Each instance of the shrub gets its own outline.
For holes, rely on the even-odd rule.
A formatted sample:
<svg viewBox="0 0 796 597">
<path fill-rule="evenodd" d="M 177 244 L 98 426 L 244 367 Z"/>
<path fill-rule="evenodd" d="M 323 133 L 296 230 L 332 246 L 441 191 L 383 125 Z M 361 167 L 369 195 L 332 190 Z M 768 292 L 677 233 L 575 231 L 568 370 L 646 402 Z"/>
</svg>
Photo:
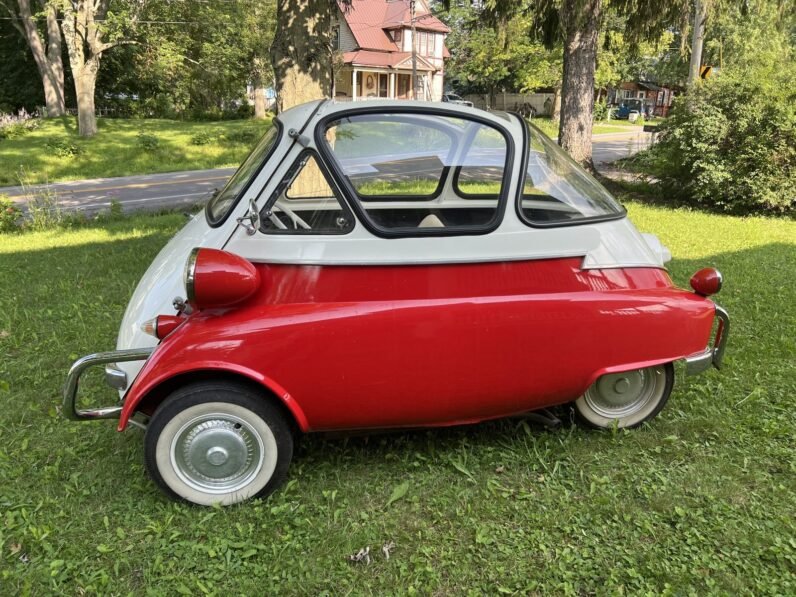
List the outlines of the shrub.
<svg viewBox="0 0 796 597">
<path fill-rule="evenodd" d="M 9 199 L 7 195 L 0 195 L 0 233 L 16 231 L 19 227 L 19 221 L 22 216 L 22 211 Z"/>
<path fill-rule="evenodd" d="M 252 144 L 259 138 L 260 134 L 257 130 L 251 129 L 241 129 L 228 132 L 224 135 L 227 140 L 233 143 Z"/>
<path fill-rule="evenodd" d="M 192 145 L 202 146 L 203 145 L 207 145 L 211 143 L 213 139 L 209 133 L 205 132 L 200 132 L 193 135 L 190 140 Z"/>
<path fill-rule="evenodd" d="M 796 104 L 783 97 L 781 86 L 752 77 L 738 78 L 721 77 L 704 83 L 687 97 L 679 98 L 666 122 L 660 126 L 660 140 L 653 148 L 647 162 L 655 165 L 651 173 L 659 179 L 658 185 L 668 196 L 691 204 L 734 213 L 796 213 Z"/>
<path fill-rule="evenodd" d="M 46 147 L 52 151 L 57 157 L 66 158 L 74 157 L 82 153 L 82 148 L 66 139 L 57 139 L 55 140 L 51 140 L 46 143 Z"/>
<path fill-rule="evenodd" d="M 605 100 L 602 100 L 594 103 L 593 118 L 596 121 L 600 121 L 608 119 L 609 112 L 609 108 Z"/>
<path fill-rule="evenodd" d="M 159 144 L 159 139 L 154 135 L 139 132 L 137 136 L 137 140 L 140 147 L 149 152 L 154 151 L 158 148 Z"/>
<path fill-rule="evenodd" d="M 0 113 L 0 139 L 12 139 L 21 137 L 29 132 L 37 129 L 41 123 L 39 119 L 22 109 L 16 114 L 6 114 Z"/>
</svg>

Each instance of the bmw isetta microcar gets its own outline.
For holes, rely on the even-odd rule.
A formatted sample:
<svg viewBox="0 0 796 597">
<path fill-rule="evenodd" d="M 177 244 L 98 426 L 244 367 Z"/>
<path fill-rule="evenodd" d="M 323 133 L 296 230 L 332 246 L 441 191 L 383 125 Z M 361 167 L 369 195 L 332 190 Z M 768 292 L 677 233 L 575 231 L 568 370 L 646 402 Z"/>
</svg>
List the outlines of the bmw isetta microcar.
<svg viewBox="0 0 796 597">
<path fill-rule="evenodd" d="M 728 313 L 707 298 L 721 289 L 721 274 L 709 267 L 694 274 L 691 292 L 674 286 L 664 266 L 671 254 L 654 235 L 638 233 L 614 198 L 549 139 L 516 115 L 441 103 L 378 101 L 350 104 L 319 100 L 283 112 L 224 188 L 160 252 L 137 287 L 123 317 L 116 350 L 87 356 L 75 362 L 67 378 L 63 413 L 74 420 L 117 419 L 119 432 L 133 424 L 145 428 L 145 462 L 152 479 L 169 495 L 199 504 L 229 504 L 270 493 L 285 479 L 298 433 L 456 425 L 516 415 L 555 405 L 571 404 L 579 421 L 596 428 L 633 428 L 655 417 L 671 395 L 677 361 L 691 373 L 720 366 L 729 328 Z M 85 369 L 104 364 L 106 379 L 120 393 L 118 405 L 88 409 L 77 404 L 78 383 Z"/>
</svg>

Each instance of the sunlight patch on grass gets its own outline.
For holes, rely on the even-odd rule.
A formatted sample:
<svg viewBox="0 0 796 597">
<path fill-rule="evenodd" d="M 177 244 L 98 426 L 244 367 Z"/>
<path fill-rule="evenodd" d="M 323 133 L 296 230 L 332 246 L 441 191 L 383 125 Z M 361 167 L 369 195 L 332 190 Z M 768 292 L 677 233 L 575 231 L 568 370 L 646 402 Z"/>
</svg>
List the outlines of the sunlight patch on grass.
<svg viewBox="0 0 796 597">
<path fill-rule="evenodd" d="M 22 170 L 29 184 L 188 170 L 237 166 L 271 125 L 271 120 L 241 120 L 214 122 L 191 122 L 160 119 L 98 119 L 98 134 L 89 140 L 78 136 L 74 117 L 45 120 L 39 128 L 19 138 L 0 140 L 0 185 L 13 186 L 19 184 Z M 65 146 L 74 149 L 74 155 L 64 155 L 59 149 Z"/>
</svg>

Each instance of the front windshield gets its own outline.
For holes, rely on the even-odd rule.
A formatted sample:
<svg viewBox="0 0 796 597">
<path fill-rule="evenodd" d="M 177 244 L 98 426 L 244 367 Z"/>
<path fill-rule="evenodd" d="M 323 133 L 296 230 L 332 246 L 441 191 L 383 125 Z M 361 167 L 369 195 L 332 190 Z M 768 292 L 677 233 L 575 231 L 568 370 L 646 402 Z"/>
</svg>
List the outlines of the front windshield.
<svg viewBox="0 0 796 597">
<path fill-rule="evenodd" d="M 260 141 L 220 192 L 215 195 L 209 202 L 207 206 L 207 217 L 211 225 L 215 225 L 223 221 L 251 181 L 257 174 L 274 147 L 279 136 L 279 127 L 276 121 L 273 126 L 267 131 Z"/>
<path fill-rule="evenodd" d="M 624 216 L 625 210 L 603 186 L 574 161 L 567 153 L 535 127 L 531 124 L 528 163 L 521 199 L 520 212 L 528 224 L 553 225 L 560 223 L 575 223 L 580 220 L 605 219 Z"/>
</svg>

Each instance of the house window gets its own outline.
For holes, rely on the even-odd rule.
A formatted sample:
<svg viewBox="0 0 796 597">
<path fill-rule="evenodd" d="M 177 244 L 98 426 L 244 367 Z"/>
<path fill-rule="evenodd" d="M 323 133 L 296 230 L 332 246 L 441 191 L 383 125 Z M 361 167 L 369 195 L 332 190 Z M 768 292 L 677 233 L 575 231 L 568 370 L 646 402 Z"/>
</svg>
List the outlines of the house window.
<svg viewBox="0 0 796 597">
<path fill-rule="evenodd" d="M 428 35 L 428 55 L 433 56 L 434 56 L 435 52 L 435 42 L 436 36 L 433 32 L 426 35 Z"/>
<path fill-rule="evenodd" d="M 402 41 L 402 31 L 401 29 L 397 29 L 392 32 L 394 42 L 399 43 Z"/>
<path fill-rule="evenodd" d="M 331 42 L 332 48 L 336 50 L 340 50 L 340 26 L 336 26 L 332 29 Z"/>
<path fill-rule="evenodd" d="M 428 33 L 420 31 L 422 32 L 417 32 L 418 39 L 417 40 L 417 53 L 421 55 L 427 55 L 428 51 Z"/>
</svg>

